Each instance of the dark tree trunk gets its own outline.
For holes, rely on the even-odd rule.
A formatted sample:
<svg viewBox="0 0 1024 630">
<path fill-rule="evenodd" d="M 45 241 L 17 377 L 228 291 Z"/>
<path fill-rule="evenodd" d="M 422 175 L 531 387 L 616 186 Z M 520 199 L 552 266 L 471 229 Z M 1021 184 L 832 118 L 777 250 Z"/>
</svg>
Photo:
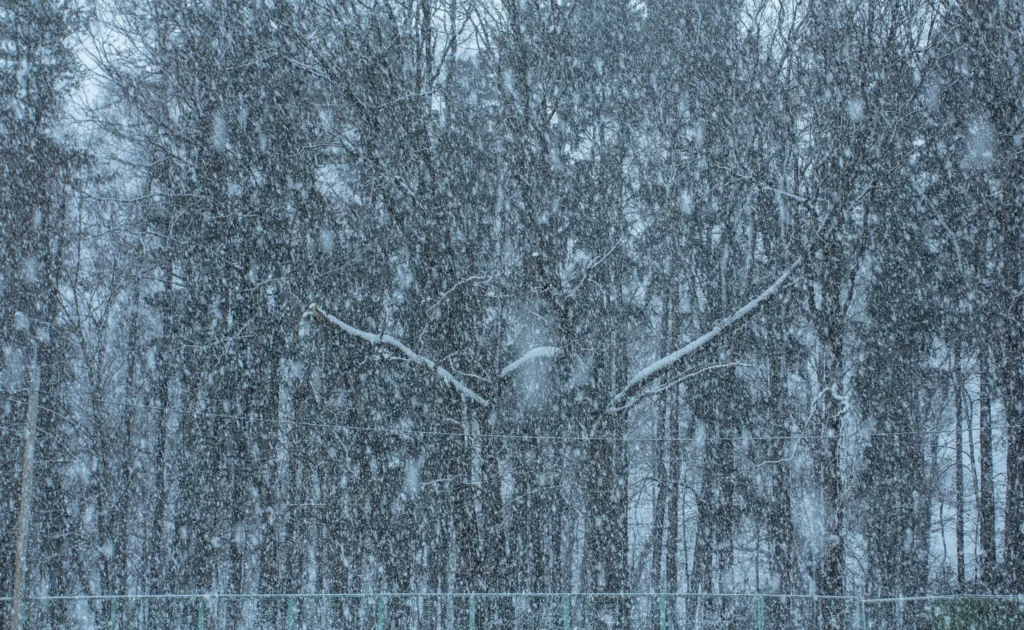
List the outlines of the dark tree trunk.
<svg viewBox="0 0 1024 630">
<path fill-rule="evenodd" d="M 842 343 L 836 331 L 826 337 L 825 357 L 822 384 L 831 390 L 824 392 L 821 416 L 821 474 L 825 523 L 824 532 L 825 538 L 820 571 L 819 587 L 822 594 L 833 596 L 844 594 L 845 563 L 843 486 L 840 465 L 839 443 L 842 432 L 842 411 L 840 405 L 843 391 L 842 374 Z M 821 605 L 824 628 L 828 630 L 840 630 L 844 627 L 843 604 L 840 600 L 822 599 Z"/>
<path fill-rule="evenodd" d="M 1007 320 L 1004 325 L 1003 350 L 1004 354 L 1001 369 L 1007 437 L 1005 531 L 1005 560 L 1007 587 L 1014 592 L 1024 591 L 1024 332 L 1021 327 L 1024 320 L 1024 291 L 1021 287 L 1020 274 L 1020 242 L 1017 236 L 1020 223 L 1019 209 L 1007 199 L 1002 205 L 1000 223 L 1002 233 L 1004 286 L 1007 294 Z"/>
<path fill-rule="evenodd" d="M 995 586 L 997 580 L 996 569 L 996 559 L 995 512 L 992 439 L 991 398 L 991 388 L 987 347 L 983 345 L 978 351 L 978 358 L 980 385 L 979 402 L 980 481 L 979 506 L 979 526 L 982 555 L 981 560 L 981 571 L 982 581 L 990 588 Z"/>
<path fill-rule="evenodd" d="M 714 522 L 714 468 L 712 458 L 709 451 L 705 456 L 701 486 L 697 499 L 697 520 L 693 562 L 688 592 L 693 594 L 710 593 L 712 588 L 712 567 L 715 523 Z M 699 597 L 687 600 L 687 628 L 694 627 L 698 613 L 708 609 L 710 600 Z"/>
<path fill-rule="evenodd" d="M 955 412 L 955 455 L 954 459 L 956 527 L 955 537 L 956 543 L 956 571 L 958 588 L 963 589 L 965 582 L 964 533 L 964 482 L 963 459 L 963 420 L 964 416 L 962 394 L 962 375 L 960 363 L 960 353 L 957 347 L 953 355 Z"/>
<path fill-rule="evenodd" d="M 679 508 L 681 495 L 682 457 L 682 443 L 680 437 L 680 404 L 679 385 L 674 385 L 667 394 L 668 416 L 668 474 L 667 521 L 666 587 L 670 593 L 678 593 L 680 588 L 679 573 Z M 679 307 L 679 286 L 674 282 L 671 293 L 672 315 L 670 340 L 673 347 L 678 341 L 681 331 L 680 317 L 676 311 Z M 675 606 L 671 606 L 669 613 L 670 623 L 675 624 L 674 614 Z"/>
<path fill-rule="evenodd" d="M 792 441 L 785 438 L 771 441 L 770 459 L 772 463 L 771 495 L 769 499 L 766 534 L 771 548 L 770 565 L 778 578 L 777 593 L 797 593 L 797 551 L 792 513 L 791 472 L 790 464 Z M 771 426 L 784 437 L 788 432 L 784 411 L 785 384 L 781 358 L 776 354 L 770 358 L 769 394 L 775 422 Z M 791 623 L 790 608 L 785 602 L 772 600 L 769 605 L 773 616 L 785 628 Z"/>
</svg>

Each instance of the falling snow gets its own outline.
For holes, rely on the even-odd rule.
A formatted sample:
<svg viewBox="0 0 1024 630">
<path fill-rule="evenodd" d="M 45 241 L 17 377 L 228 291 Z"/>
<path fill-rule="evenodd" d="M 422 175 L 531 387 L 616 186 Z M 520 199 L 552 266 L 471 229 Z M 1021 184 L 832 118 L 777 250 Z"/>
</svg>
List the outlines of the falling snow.
<svg viewBox="0 0 1024 630">
<path fill-rule="evenodd" d="M 0 628 L 438 628 L 446 629 L 809 628 L 826 630 L 1024 628 L 1024 105 L 1024 5 L 1020 1 L 939 3 L 932 0 L 736 1 L 219 0 L 4 0 L 0 13 Z"/>
</svg>

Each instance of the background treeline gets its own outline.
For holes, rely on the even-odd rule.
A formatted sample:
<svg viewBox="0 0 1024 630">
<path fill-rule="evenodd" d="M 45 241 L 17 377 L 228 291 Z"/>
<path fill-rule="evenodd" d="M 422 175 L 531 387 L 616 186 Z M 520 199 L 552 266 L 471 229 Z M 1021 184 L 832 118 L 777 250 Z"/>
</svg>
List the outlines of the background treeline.
<svg viewBox="0 0 1024 630">
<path fill-rule="evenodd" d="M 905 595 L 958 591 L 1024 591 L 1024 4 L 1018 0 L 562 0 L 1 0 L 0 22 L 0 593 L 12 590 L 25 420 L 34 369 L 41 384 L 26 584 L 32 595 L 177 592 L 658 591 Z M 633 374 L 704 334 L 795 266 L 776 293 L 724 333 L 638 387 L 625 388 Z M 311 302 L 361 331 L 391 335 L 443 367 L 488 404 L 467 396 L 386 345 L 376 346 L 308 314 Z M 627 614 L 625 601 L 607 600 L 601 621 Z M 825 605 L 822 619 L 837 628 L 838 611 Z"/>
</svg>

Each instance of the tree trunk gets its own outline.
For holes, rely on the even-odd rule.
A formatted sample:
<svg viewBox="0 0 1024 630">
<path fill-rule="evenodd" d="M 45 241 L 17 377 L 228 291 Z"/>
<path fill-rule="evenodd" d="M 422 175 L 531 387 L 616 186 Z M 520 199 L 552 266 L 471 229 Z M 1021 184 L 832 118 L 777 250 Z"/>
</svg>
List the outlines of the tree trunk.
<svg viewBox="0 0 1024 630">
<path fill-rule="evenodd" d="M 1021 269 L 1020 214 L 1013 193 L 1019 190 L 1019 183 L 1003 193 L 1000 205 L 999 224 L 1003 257 L 1002 263 L 1005 318 L 1003 325 L 1003 358 L 1000 366 L 1007 437 L 1005 529 L 1005 560 L 1007 585 L 1012 592 L 1024 592 L 1024 363 L 1024 288 L 1020 277 Z"/>
<path fill-rule="evenodd" d="M 771 454 L 772 466 L 771 495 L 768 499 L 767 537 L 771 548 L 771 560 L 770 565 L 779 578 L 775 593 L 796 593 L 797 553 L 792 512 L 790 458 L 788 450 L 791 445 L 791 440 L 779 439 L 772 441 Z M 787 434 L 788 423 L 784 421 L 784 407 L 785 385 L 782 361 L 778 354 L 773 354 L 770 360 L 769 389 L 770 403 L 774 410 L 774 422 L 771 426 L 783 436 Z M 791 621 L 788 604 L 773 600 L 770 605 L 773 617 L 784 627 L 788 627 Z"/>
<path fill-rule="evenodd" d="M 20 490 L 20 503 L 17 522 L 17 536 L 14 556 L 13 583 L 13 595 L 11 603 L 11 630 L 21 630 L 24 622 L 23 613 L 26 572 L 28 568 L 27 557 L 29 525 L 34 487 L 35 448 L 38 419 L 39 393 L 40 386 L 38 365 L 35 361 L 32 368 L 31 386 L 25 424 L 23 453 Z"/>
<path fill-rule="evenodd" d="M 996 565 L 995 510 L 992 441 L 991 399 L 991 389 L 988 356 L 988 348 L 983 345 L 978 352 L 979 375 L 980 381 L 979 404 L 980 475 L 979 520 L 981 551 L 981 575 L 983 583 L 990 588 L 994 586 L 997 580 Z"/>
<path fill-rule="evenodd" d="M 956 563 L 957 585 L 960 590 L 964 589 L 965 581 L 964 550 L 964 485 L 963 462 L 963 420 L 962 377 L 960 366 L 960 354 L 959 349 L 955 347 L 953 355 L 955 412 L 955 455 L 954 459 L 955 489 L 956 531 L 955 535 L 956 545 Z"/>
<path fill-rule="evenodd" d="M 590 586 L 596 593 L 622 593 L 628 591 L 627 559 L 628 555 L 628 536 L 626 525 L 627 480 L 623 473 L 626 446 L 615 437 L 621 435 L 619 415 L 600 411 L 593 432 L 598 439 L 588 440 L 587 508 L 588 516 L 585 561 L 589 564 Z M 611 628 L 623 628 L 628 622 L 628 600 L 624 598 L 599 598 L 594 603 L 597 616 L 595 621 Z"/>
<path fill-rule="evenodd" d="M 825 338 L 824 359 L 825 366 L 820 383 L 831 391 L 823 391 L 823 407 L 821 415 L 821 453 L 820 458 L 824 516 L 824 547 L 820 569 L 819 589 L 822 595 L 838 596 L 844 594 L 845 560 L 845 548 L 843 535 L 843 487 L 841 475 L 839 442 L 842 431 L 842 414 L 841 401 L 843 393 L 842 372 L 842 343 L 836 331 Z M 822 599 L 821 609 L 825 630 L 842 630 L 844 624 L 842 600 Z"/>
<path fill-rule="evenodd" d="M 655 441 L 653 445 L 654 474 L 657 480 L 652 517 L 651 546 L 652 546 L 650 575 L 652 592 L 666 592 L 666 584 L 663 563 L 665 559 L 665 539 L 666 499 L 670 491 L 670 469 L 666 460 L 666 441 L 670 402 L 670 394 L 666 392 L 660 397 L 655 422 Z M 661 322 L 661 340 L 659 348 L 659 357 L 667 354 L 673 342 L 669 339 L 671 327 L 670 323 L 673 308 L 670 291 L 666 290 L 663 295 L 663 314 Z M 655 598 L 650 603 L 650 617 L 654 628 L 660 618 L 660 604 Z"/>
<path fill-rule="evenodd" d="M 694 594 L 711 592 L 712 582 L 712 552 L 714 540 L 714 489 L 712 458 L 709 452 L 705 454 L 702 484 L 697 499 L 697 528 L 695 542 L 693 563 L 688 592 Z M 686 628 L 694 627 L 699 613 L 707 609 L 709 600 L 699 597 L 688 599 L 686 607 L 687 615 Z"/>
<path fill-rule="evenodd" d="M 679 385 L 674 385 L 667 394 L 668 414 L 668 474 L 667 521 L 666 587 L 670 593 L 678 593 L 680 589 L 679 574 L 679 510 L 682 469 L 681 465 L 682 445 L 680 438 L 680 404 Z M 672 293 L 671 346 L 675 345 L 680 335 L 680 319 L 675 311 L 679 306 L 679 285 L 674 283 Z M 668 609 L 668 620 L 671 627 L 676 627 L 675 612 L 677 607 L 673 605 Z"/>
</svg>

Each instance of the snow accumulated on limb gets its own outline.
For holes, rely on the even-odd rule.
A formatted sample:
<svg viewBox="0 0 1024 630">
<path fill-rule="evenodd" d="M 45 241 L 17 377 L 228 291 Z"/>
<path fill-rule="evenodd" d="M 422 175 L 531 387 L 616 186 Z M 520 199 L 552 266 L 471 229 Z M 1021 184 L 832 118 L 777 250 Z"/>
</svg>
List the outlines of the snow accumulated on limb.
<svg viewBox="0 0 1024 630">
<path fill-rule="evenodd" d="M 725 330 L 747 315 L 776 294 L 793 272 L 801 263 L 803 259 L 798 259 L 770 286 L 759 295 L 719 322 L 710 330 L 681 348 L 647 366 L 631 377 L 625 388 L 613 397 L 609 406 L 609 411 L 614 411 L 622 407 L 624 402 L 645 386 L 687 357 L 717 337 Z"/>
<path fill-rule="evenodd" d="M 402 353 L 413 363 L 424 367 L 435 374 L 464 397 L 472 400 L 482 406 L 488 407 L 490 402 L 478 394 L 454 376 L 447 370 L 430 359 L 415 352 L 399 340 L 391 335 L 381 335 L 367 332 L 356 328 L 347 324 L 336 317 L 322 310 L 315 304 L 311 304 L 308 309 L 310 313 L 322 322 L 331 324 L 349 335 L 359 338 L 373 345 L 381 345 L 388 346 Z"/>
<path fill-rule="evenodd" d="M 527 363 L 540 358 L 552 358 L 556 356 L 561 349 L 553 346 L 541 346 L 530 350 L 514 361 L 503 368 L 499 374 L 502 379 L 520 368 Z"/>
<path fill-rule="evenodd" d="M 743 367 L 750 367 L 749 364 L 738 362 L 730 362 L 717 364 L 708 365 L 673 378 L 666 383 L 662 383 L 658 387 L 640 392 L 626 398 L 621 406 L 609 405 L 607 411 L 614 413 L 622 412 L 631 408 L 646 398 L 660 394 L 685 381 L 713 370 L 742 366 Z"/>
</svg>

